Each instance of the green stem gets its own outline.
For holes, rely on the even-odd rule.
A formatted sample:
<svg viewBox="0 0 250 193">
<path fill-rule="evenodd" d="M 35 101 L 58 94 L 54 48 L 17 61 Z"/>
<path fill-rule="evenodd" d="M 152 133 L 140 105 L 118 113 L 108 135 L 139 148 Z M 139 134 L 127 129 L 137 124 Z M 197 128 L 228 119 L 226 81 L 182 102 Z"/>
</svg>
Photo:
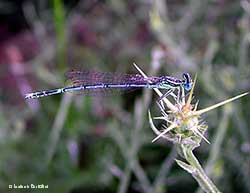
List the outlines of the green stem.
<svg viewBox="0 0 250 193">
<path fill-rule="evenodd" d="M 206 174 L 196 157 L 194 155 L 191 147 L 188 147 L 184 145 L 182 145 L 182 150 L 185 158 L 190 165 L 195 169 L 193 173 L 192 174 L 193 176 L 199 184 L 202 189 L 206 192 L 209 193 L 220 193 L 220 191 L 218 189 L 209 178 Z"/>
<path fill-rule="evenodd" d="M 59 66 L 63 69 L 66 61 L 66 39 L 66 35 L 65 14 L 64 5 L 62 0 L 55 0 L 53 1 L 54 9 L 54 22 L 56 34 L 57 42 L 57 51 L 58 51 L 57 55 Z"/>
</svg>

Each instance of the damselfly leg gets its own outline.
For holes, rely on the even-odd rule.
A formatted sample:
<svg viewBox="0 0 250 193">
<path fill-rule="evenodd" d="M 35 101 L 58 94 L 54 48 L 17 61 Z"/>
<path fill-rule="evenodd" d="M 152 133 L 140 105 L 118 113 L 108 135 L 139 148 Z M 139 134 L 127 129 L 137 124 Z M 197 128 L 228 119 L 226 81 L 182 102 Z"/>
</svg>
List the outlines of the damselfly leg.
<svg viewBox="0 0 250 193">
<path fill-rule="evenodd" d="M 175 88 L 172 88 L 170 89 L 165 93 L 158 99 L 157 104 L 161 106 L 161 109 L 165 110 L 163 99 L 170 95 L 170 94 L 174 92 Z"/>
</svg>

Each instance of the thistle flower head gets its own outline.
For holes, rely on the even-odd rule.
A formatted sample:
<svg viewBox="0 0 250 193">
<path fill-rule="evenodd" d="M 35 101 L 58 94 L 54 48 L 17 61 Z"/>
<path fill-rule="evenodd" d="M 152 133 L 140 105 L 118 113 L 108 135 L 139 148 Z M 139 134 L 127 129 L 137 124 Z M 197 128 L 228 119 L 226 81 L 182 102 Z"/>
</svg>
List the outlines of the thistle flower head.
<svg viewBox="0 0 250 193">
<path fill-rule="evenodd" d="M 152 118 L 149 111 L 149 120 L 152 130 L 158 135 L 151 141 L 154 142 L 160 138 L 164 138 L 175 143 L 182 145 L 189 145 L 192 149 L 199 146 L 202 139 L 209 143 L 209 142 L 204 135 L 208 127 L 202 120 L 201 115 L 206 112 L 216 108 L 239 98 L 248 94 L 249 93 L 245 93 L 224 101 L 208 107 L 197 111 L 198 102 L 192 104 L 194 86 L 195 88 L 196 77 L 195 77 L 193 86 L 191 90 L 188 94 L 188 98 L 183 88 L 180 89 L 180 94 L 177 95 L 173 94 L 171 95 L 175 101 L 172 103 L 167 99 L 168 103 L 165 103 L 168 109 L 166 110 L 160 107 L 162 116 Z M 153 123 L 153 119 L 158 119 L 166 121 L 162 126 L 163 131 L 158 130 Z M 171 103 L 171 105 L 168 104 Z"/>
<path fill-rule="evenodd" d="M 209 143 L 209 142 L 204 135 L 207 129 L 207 125 L 202 121 L 201 116 L 204 113 L 244 96 L 249 93 L 244 93 L 216 104 L 200 110 L 197 109 L 198 105 L 198 102 L 192 104 L 193 98 L 193 93 L 196 81 L 196 75 L 194 81 L 191 91 L 186 94 L 184 88 L 180 88 L 177 94 L 172 93 L 170 96 L 173 97 L 173 102 L 172 102 L 166 98 L 163 98 L 163 101 L 167 109 L 161 105 L 159 105 L 162 116 L 152 118 L 150 111 L 149 114 L 149 122 L 152 129 L 157 136 L 151 141 L 154 142 L 160 138 L 164 138 L 177 144 L 190 146 L 192 149 L 199 146 L 202 139 Z M 153 119 L 163 120 L 165 122 L 160 130 L 156 128 L 153 122 Z M 145 77 L 147 77 L 135 63 L 134 65 L 138 71 Z M 158 89 L 154 89 L 157 94 L 161 97 L 162 93 Z"/>
<path fill-rule="evenodd" d="M 171 96 L 174 102 L 172 103 L 175 108 L 167 105 L 167 109 L 166 110 L 159 105 L 161 112 L 162 116 L 154 117 L 153 119 L 158 119 L 166 121 L 162 126 L 163 130 L 162 132 L 155 127 L 151 116 L 149 111 L 149 118 L 151 127 L 157 135 L 157 137 L 153 139 L 153 143 L 160 138 L 164 138 L 169 140 L 175 143 L 182 144 L 190 145 L 193 147 L 198 147 L 202 139 L 209 143 L 209 141 L 203 136 L 208 126 L 202 122 L 199 114 L 196 114 L 198 103 L 192 104 L 191 101 L 192 101 L 193 89 L 195 84 L 196 78 L 195 78 L 193 86 L 189 94 L 189 96 L 186 101 L 186 94 L 184 89 L 181 87 L 177 95 L 173 93 Z"/>
</svg>

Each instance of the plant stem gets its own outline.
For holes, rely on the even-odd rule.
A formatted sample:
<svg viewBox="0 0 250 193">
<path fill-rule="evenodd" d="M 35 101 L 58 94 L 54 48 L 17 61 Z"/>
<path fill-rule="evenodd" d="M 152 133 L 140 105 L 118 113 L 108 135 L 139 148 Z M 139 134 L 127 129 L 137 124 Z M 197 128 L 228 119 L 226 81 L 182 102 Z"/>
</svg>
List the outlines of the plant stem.
<svg viewBox="0 0 250 193">
<path fill-rule="evenodd" d="M 173 164 L 175 159 L 173 159 L 177 156 L 177 152 L 175 148 L 173 147 L 171 151 L 165 159 L 162 164 L 158 173 L 157 177 L 155 178 L 154 185 L 154 192 L 158 193 L 165 192 L 166 190 L 166 186 L 165 182 L 167 177 L 167 175 L 171 168 Z"/>
<path fill-rule="evenodd" d="M 131 171 L 130 167 L 126 166 L 128 167 L 126 168 L 122 177 L 121 182 L 119 185 L 118 191 L 119 189 L 118 193 L 126 193 L 127 189 L 128 191 L 129 184 L 131 177 Z"/>
<path fill-rule="evenodd" d="M 64 68 L 66 60 L 66 44 L 67 42 L 66 37 L 65 14 L 64 5 L 62 0 L 55 0 L 53 1 L 54 9 L 54 22 L 56 34 L 57 42 L 58 56 L 58 63 L 61 68 Z"/>
<path fill-rule="evenodd" d="M 51 130 L 50 137 L 48 144 L 49 144 L 47 149 L 46 156 L 46 163 L 48 166 L 53 157 L 56 150 L 57 145 L 60 138 L 60 135 L 68 113 L 69 108 L 71 104 L 73 97 L 72 95 L 67 95 L 67 94 L 63 96 L 60 105 L 60 107 L 57 114 L 55 119 Z"/>
<path fill-rule="evenodd" d="M 194 156 L 193 152 L 193 148 L 186 145 L 182 145 L 181 147 L 183 152 L 183 154 L 188 163 L 192 166 L 194 170 L 193 170 L 192 174 L 193 176 L 199 184 L 200 186 L 205 192 L 210 193 L 218 193 L 220 192 L 218 189 L 209 178 L 206 174 L 196 157 Z"/>
</svg>

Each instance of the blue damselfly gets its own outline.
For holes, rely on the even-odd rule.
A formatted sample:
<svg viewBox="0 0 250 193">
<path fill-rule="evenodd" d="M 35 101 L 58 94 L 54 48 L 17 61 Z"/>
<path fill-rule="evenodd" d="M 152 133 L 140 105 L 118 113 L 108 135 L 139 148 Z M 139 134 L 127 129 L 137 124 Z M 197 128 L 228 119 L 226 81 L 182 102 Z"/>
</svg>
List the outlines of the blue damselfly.
<svg viewBox="0 0 250 193">
<path fill-rule="evenodd" d="M 121 75 L 114 73 L 110 73 L 91 71 L 75 70 L 71 70 L 65 73 L 67 78 L 71 80 L 72 84 L 71 86 L 60 88 L 29 93 L 25 95 L 25 99 L 34 99 L 46 96 L 58 94 L 66 92 L 72 92 L 77 91 L 84 94 L 87 93 L 97 93 L 110 91 L 116 89 L 123 91 L 139 88 L 147 88 L 151 89 L 155 88 L 162 89 L 166 89 L 169 91 L 163 96 L 165 97 L 169 94 L 176 88 L 182 87 L 189 92 L 192 86 L 192 79 L 188 73 L 183 73 L 182 78 L 183 79 L 179 79 L 171 76 L 158 76 L 160 77 L 152 76 L 146 78 L 139 74 L 135 74 Z"/>
</svg>

